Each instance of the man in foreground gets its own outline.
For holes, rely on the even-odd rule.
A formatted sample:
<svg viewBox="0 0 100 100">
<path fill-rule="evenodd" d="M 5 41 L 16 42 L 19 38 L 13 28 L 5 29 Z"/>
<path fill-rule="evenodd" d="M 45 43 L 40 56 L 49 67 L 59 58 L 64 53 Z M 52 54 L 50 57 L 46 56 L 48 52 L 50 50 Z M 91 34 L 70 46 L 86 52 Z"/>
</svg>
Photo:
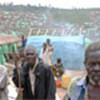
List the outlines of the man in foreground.
<svg viewBox="0 0 100 100">
<path fill-rule="evenodd" d="M 87 76 L 83 78 L 77 78 L 73 80 L 72 81 L 64 98 L 64 100 L 100 100 L 100 42 L 95 42 L 90 45 L 89 46 L 86 51 L 85 54 L 85 64 L 87 72 Z"/>
<path fill-rule="evenodd" d="M 26 58 L 26 60 L 23 67 L 17 68 L 14 69 L 13 81 L 18 88 L 20 84 L 18 83 L 21 83 L 21 85 L 23 92 L 23 100 L 55 100 L 56 87 L 53 74 L 52 73 L 50 67 L 48 67 L 48 66 L 44 64 L 42 60 L 38 58 L 37 53 L 37 51 L 35 47 L 31 45 L 27 46 L 26 46 L 24 50 L 24 54 Z M 18 77 L 18 73 L 17 72 L 19 71 L 17 71 L 19 68 L 20 74 L 20 82 L 17 81 L 19 81 Z"/>
</svg>

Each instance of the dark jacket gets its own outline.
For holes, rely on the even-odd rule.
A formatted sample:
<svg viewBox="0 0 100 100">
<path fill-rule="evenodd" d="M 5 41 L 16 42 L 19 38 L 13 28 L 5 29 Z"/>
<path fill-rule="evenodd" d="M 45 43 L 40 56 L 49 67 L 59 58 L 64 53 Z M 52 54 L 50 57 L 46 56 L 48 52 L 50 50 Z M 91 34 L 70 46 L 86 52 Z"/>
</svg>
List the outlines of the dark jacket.
<svg viewBox="0 0 100 100">
<path fill-rule="evenodd" d="M 33 96 L 32 94 L 30 82 L 29 73 L 29 65 L 30 64 L 26 63 L 23 65 L 25 66 L 20 68 L 21 76 L 21 83 L 23 90 L 23 100 L 55 100 L 56 87 L 53 74 L 52 73 L 50 67 L 46 67 L 48 66 L 46 65 L 41 61 L 43 60 L 39 60 L 39 62 L 36 67 L 34 73 L 36 77 L 35 84 L 35 91 Z M 16 86 L 18 87 L 17 71 L 18 70 L 14 69 L 13 80 Z"/>
</svg>

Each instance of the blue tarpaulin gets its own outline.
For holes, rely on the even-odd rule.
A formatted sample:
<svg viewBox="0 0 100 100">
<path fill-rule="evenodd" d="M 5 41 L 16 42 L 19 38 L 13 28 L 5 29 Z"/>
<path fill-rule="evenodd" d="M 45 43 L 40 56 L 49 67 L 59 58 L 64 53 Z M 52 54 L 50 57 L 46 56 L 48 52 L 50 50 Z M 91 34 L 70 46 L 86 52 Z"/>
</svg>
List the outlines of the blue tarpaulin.
<svg viewBox="0 0 100 100">
<path fill-rule="evenodd" d="M 84 68 L 84 63 L 83 65 L 84 60 L 85 46 L 85 37 L 83 36 L 30 36 L 27 41 L 26 45 L 30 45 L 29 44 L 33 45 L 37 48 L 39 56 L 40 54 L 40 53 L 42 46 L 43 43 L 47 41 L 45 40 L 49 38 L 51 40 L 51 44 L 52 44 L 54 48 L 53 57 L 53 61 L 54 65 L 56 63 L 56 59 L 59 57 L 61 58 L 65 69 L 70 69 L 79 70 L 83 70 Z"/>
</svg>

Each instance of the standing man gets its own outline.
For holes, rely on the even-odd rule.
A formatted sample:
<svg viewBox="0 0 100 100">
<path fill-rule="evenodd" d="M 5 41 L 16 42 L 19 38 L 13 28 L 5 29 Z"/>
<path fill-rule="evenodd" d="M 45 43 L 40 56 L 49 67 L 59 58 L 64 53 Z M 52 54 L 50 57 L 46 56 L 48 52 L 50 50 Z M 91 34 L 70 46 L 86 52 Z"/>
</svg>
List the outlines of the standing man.
<svg viewBox="0 0 100 100">
<path fill-rule="evenodd" d="M 48 53 L 50 64 L 48 65 L 52 66 L 53 64 L 53 55 L 52 54 L 54 49 L 53 48 L 52 44 L 50 43 L 50 39 L 47 39 L 46 41 L 48 52 Z"/>
<path fill-rule="evenodd" d="M 8 81 L 7 68 L 5 66 L 1 65 L 0 66 L 0 100 L 8 100 L 8 91 L 7 87 L 9 82 Z"/>
<path fill-rule="evenodd" d="M 43 61 L 43 62 L 49 66 L 51 62 L 50 63 L 48 52 L 47 48 L 47 44 L 45 43 L 44 42 L 41 50 L 40 57 Z"/>
<path fill-rule="evenodd" d="M 26 41 L 28 40 L 26 40 L 24 35 L 21 36 L 22 42 L 22 48 L 24 48 L 26 44 Z"/>
<path fill-rule="evenodd" d="M 37 53 L 37 51 L 35 47 L 31 45 L 27 46 L 26 46 L 24 50 L 24 54 L 26 58 L 26 62 L 25 62 L 23 67 L 20 68 L 20 72 L 21 84 L 23 92 L 23 100 L 55 100 L 56 87 L 54 79 L 54 77 L 51 70 L 48 66 L 44 64 L 42 60 L 38 58 Z M 13 80 L 16 86 L 18 87 L 18 79 L 17 68 L 15 68 L 14 71 Z"/>
<path fill-rule="evenodd" d="M 90 44 L 85 53 L 85 64 L 87 72 L 87 76 L 83 78 L 78 78 L 72 81 L 64 98 L 64 100 L 100 100 L 100 42 L 95 42 L 91 44 Z"/>
</svg>

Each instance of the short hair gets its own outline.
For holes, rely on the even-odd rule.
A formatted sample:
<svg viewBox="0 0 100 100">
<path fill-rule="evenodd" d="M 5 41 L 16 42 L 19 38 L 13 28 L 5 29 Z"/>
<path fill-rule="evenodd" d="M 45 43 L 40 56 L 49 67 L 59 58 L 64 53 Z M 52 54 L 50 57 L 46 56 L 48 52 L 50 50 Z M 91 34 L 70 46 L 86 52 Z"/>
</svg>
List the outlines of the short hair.
<svg viewBox="0 0 100 100">
<path fill-rule="evenodd" d="M 45 40 L 50 42 L 50 39 L 49 38 Z"/>
<path fill-rule="evenodd" d="M 100 53 L 100 43 L 99 41 L 95 42 L 94 42 L 90 44 L 87 48 L 85 52 L 85 62 L 83 63 L 86 63 L 88 59 L 89 59 L 90 55 L 94 55 L 97 53 Z M 91 56 L 91 57 L 95 57 L 93 56 Z M 99 51 L 99 52 L 98 52 L 98 51 Z M 95 53 L 95 54 L 94 54 L 94 53 Z"/>
<path fill-rule="evenodd" d="M 32 53 L 32 52 L 36 54 L 37 54 L 37 50 L 35 46 L 31 45 L 29 45 L 25 47 L 24 51 L 24 55 L 25 55 L 30 52 Z"/>
<path fill-rule="evenodd" d="M 61 62 L 61 58 L 57 58 L 57 62 L 60 63 Z"/>
<path fill-rule="evenodd" d="M 44 41 L 43 46 L 46 45 L 47 45 Z"/>
</svg>

